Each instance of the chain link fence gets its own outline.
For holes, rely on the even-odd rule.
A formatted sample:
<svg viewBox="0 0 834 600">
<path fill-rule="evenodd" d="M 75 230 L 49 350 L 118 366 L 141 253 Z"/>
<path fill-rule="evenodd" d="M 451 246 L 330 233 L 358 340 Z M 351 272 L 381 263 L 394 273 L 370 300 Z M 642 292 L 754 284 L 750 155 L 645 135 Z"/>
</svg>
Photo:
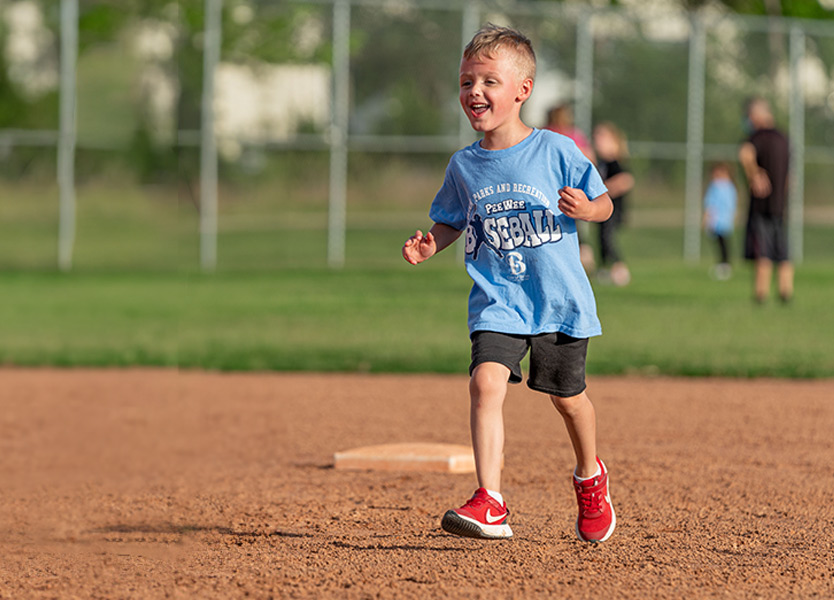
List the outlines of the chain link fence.
<svg viewBox="0 0 834 600">
<path fill-rule="evenodd" d="M 587 133 L 601 120 L 616 122 L 629 137 L 630 167 L 636 177 L 630 222 L 635 226 L 679 229 L 681 257 L 696 261 L 701 255 L 701 205 L 707 165 L 714 160 L 735 161 L 742 134 L 743 100 L 754 94 L 768 97 L 792 144 L 790 218 L 794 258 L 802 260 L 804 224 L 834 224 L 828 195 L 834 183 L 834 31 L 833 22 L 737 16 L 714 8 L 694 13 L 650 7 L 597 9 L 576 3 L 373 0 L 290 0 L 278 3 L 252 0 L 201 0 L 199 27 L 185 35 L 163 22 L 157 28 L 200 61 L 172 57 L 180 68 L 172 86 L 179 99 L 172 120 L 176 134 L 161 142 L 176 151 L 179 184 L 172 196 L 177 206 L 177 264 L 186 268 L 243 269 L 319 264 L 337 267 L 353 261 L 372 264 L 396 253 L 397 241 L 427 220 L 427 210 L 451 152 L 476 139 L 457 103 L 457 72 L 462 46 L 487 21 L 519 27 L 532 38 L 539 62 L 535 91 L 521 113 L 530 126 L 544 126 L 547 111 L 556 104 L 571 102 L 578 126 Z M 73 151 L 85 151 L 84 135 L 79 136 L 67 100 L 60 112 L 60 131 L 0 130 L 0 148 L 60 147 L 59 265 L 70 269 L 74 248 L 84 244 L 84 223 L 74 221 L 77 165 L 73 168 Z M 61 98 L 76 98 L 71 49 L 72 35 L 62 35 Z M 62 32 L 77 23 L 75 0 L 62 0 Z M 743 211 L 745 193 L 740 173 L 737 179 Z M 146 108 L 152 117 L 171 105 Z M 81 52 L 79 65 L 90 58 Z"/>
</svg>

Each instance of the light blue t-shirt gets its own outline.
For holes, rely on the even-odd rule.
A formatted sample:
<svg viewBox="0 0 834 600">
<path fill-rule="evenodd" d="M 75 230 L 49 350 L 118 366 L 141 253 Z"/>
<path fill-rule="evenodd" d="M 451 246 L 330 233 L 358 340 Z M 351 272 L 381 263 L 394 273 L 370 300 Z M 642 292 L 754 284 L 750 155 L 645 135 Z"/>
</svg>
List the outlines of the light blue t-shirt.
<svg viewBox="0 0 834 600">
<path fill-rule="evenodd" d="M 478 142 L 456 152 L 448 165 L 443 185 L 432 203 L 430 214 L 431 220 L 465 231 L 466 270 L 474 282 L 469 301 L 469 330 L 526 335 L 561 332 L 580 339 L 602 334 L 593 292 L 580 260 L 575 220 L 564 215 L 558 208 L 558 190 L 564 186 L 582 189 L 591 200 L 608 191 L 595 168 L 570 139 L 554 132 L 536 129 L 520 143 L 506 149 L 493 151 L 483 149 Z"/>
<path fill-rule="evenodd" d="M 737 191 L 732 181 L 727 179 L 716 179 L 709 184 L 704 200 L 704 208 L 707 215 L 706 227 L 709 232 L 721 235 L 727 235 L 733 232 L 737 200 Z"/>
</svg>

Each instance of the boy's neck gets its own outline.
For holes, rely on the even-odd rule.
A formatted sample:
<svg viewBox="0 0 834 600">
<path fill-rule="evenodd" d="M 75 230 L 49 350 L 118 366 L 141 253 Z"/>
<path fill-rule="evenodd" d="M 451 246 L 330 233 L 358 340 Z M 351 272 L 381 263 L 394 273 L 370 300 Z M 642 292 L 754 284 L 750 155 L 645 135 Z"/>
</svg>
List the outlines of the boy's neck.
<svg viewBox="0 0 834 600">
<path fill-rule="evenodd" d="M 491 131 L 487 131 L 480 145 L 483 149 L 490 150 L 500 150 L 512 147 L 526 139 L 532 133 L 533 129 L 525 124 L 519 119 L 515 122 L 506 126 Z"/>
</svg>

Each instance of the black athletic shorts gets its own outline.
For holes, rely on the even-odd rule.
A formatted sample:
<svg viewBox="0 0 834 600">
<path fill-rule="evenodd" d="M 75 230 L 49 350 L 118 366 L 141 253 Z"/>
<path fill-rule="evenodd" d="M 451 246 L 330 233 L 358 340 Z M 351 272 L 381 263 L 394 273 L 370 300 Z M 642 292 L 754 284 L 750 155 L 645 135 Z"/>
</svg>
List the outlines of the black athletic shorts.
<svg viewBox="0 0 834 600">
<path fill-rule="evenodd" d="M 788 260 L 788 252 L 787 229 L 784 219 L 777 216 L 754 213 L 749 218 L 747 226 L 745 244 L 745 258 L 751 260 L 763 258 L 769 259 L 774 262 L 783 262 Z"/>
<path fill-rule="evenodd" d="M 487 362 L 497 362 L 510 369 L 509 383 L 518 383 L 522 382 L 521 360 L 530 350 L 530 369 L 527 384 L 531 389 L 560 397 L 570 397 L 578 395 L 586 389 L 585 372 L 588 338 L 574 338 L 562 333 L 550 333 L 533 336 L 515 335 L 486 331 L 476 331 L 471 336 L 472 347 L 471 352 L 470 376 L 477 365 Z"/>
</svg>

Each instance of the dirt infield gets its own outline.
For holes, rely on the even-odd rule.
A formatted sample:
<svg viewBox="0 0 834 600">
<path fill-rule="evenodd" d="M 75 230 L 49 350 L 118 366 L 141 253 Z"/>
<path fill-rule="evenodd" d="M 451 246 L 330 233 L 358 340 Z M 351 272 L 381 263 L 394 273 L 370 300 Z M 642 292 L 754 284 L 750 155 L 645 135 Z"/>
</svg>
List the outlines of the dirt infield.
<svg viewBox="0 0 834 600">
<path fill-rule="evenodd" d="M 468 443 L 466 379 L 462 377 L 268 374 L 225 374 L 145 370 L 108 371 L 6 370 L 0 370 L 0 598 L 433 598 L 740 598 L 834 598 L 834 381 L 725 380 L 590 378 L 588 392 L 597 407 L 601 455 L 609 466 L 619 527 L 608 542 L 596 546 L 580 543 L 574 537 L 575 502 L 570 484 L 571 454 L 563 426 L 548 401 L 522 386 L 513 386 L 505 409 L 507 433 L 504 491 L 512 512 L 513 540 L 488 542 L 454 538 L 438 529 L 441 514 L 463 502 L 475 488 L 474 475 L 334 471 L 333 452 L 362 445 L 408 441 Z"/>
</svg>

